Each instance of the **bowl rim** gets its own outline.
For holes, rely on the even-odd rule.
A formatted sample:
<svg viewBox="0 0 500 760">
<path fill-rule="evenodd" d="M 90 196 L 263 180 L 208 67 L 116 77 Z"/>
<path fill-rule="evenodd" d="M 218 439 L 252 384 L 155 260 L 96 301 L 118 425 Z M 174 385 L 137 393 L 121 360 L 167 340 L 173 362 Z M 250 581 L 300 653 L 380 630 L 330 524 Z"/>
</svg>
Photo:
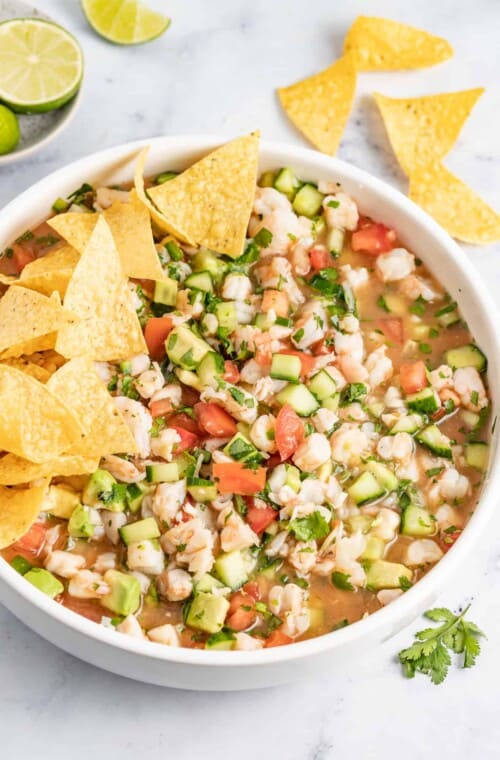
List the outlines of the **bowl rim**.
<svg viewBox="0 0 500 760">
<path fill-rule="evenodd" d="M 73 631 L 115 649 L 161 662 L 208 667 L 238 667 L 262 666 L 299 660 L 352 644 L 382 629 L 390 629 L 388 637 L 400 630 L 416 616 L 415 610 L 439 587 L 439 582 L 448 578 L 477 540 L 494 511 L 496 490 L 500 489 L 500 445 L 491 447 L 490 469 L 475 510 L 464 531 L 452 549 L 415 585 L 389 605 L 342 629 L 287 646 L 249 651 L 210 651 L 177 647 L 163 647 L 153 642 L 132 638 L 89 620 L 55 602 L 27 583 L 4 559 L 0 558 L 0 580 L 40 612 Z M 371 190 L 383 203 L 387 202 L 398 208 L 429 233 L 446 255 L 453 258 L 465 288 L 480 295 L 480 311 L 496 351 L 500 356 L 500 337 L 496 329 L 498 311 L 478 272 L 458 245 L 434 220 L 402 193 L 377 177 L 340 159 L 324 155 L 307 148 L 289 145 L 284 142 L 263 140 L 258 153 L 275 154 L 291 162 L 298 161 L 356 183 L 361 188 Z M 225 135 L 201 135 L 161 136 L 124 143 L 95 152 L 61 167 L 40 180 L 9 202 L 0 212 L 0 227 L 12 212 L 23 206 L 30 208 L 30 198 L 43 192 L 46 182 L 63 182 L 72 174 L 76 174 L 88 168 L 89 176 L 102 172 L 105 167 L 112 169 L 114 161 L 121 160 L 147 146 L 164 146 L 166 151 L 181 151 L 209 151 L 232 138 Z M 497 429 L 491 440 L 498 444 Z"/>
</svg>

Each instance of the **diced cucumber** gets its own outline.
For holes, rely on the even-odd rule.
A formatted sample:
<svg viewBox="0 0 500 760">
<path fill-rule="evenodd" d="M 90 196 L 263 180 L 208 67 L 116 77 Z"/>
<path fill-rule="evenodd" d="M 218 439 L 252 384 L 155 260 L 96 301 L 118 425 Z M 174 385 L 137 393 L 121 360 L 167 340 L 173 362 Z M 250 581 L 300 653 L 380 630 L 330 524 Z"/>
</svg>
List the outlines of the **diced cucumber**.
<svg viewBox="0 0 500 760">
<path fill-rule="evenodd" d="M 352 500 L 359 506 L 375 500 L 386 494 L 386 490 L 371 472 L 366 471 L 365 470 L 347 490 Z"/>
<path fill-rule="evenodd" d="M 408 433 L 412 435 L 418 431 L 423 426 L 424 422 L 423 418 L 419 414 L 404 415 L 396 422 L 389 432 L 390 435 L 396 435 L 397 433 L 404 432 Z"/>
<path fill-rule="evenodd" d="M 368 562 L 365 566 L 366 580 L 367 587 L 373 591 L 377 591 L 383 589 L 396 589 L 401 587 L 401 578 L 405 578 L 410 582 L 412 578 L 412 571 L 403 564 L 395 563 L 379 559 L 372 562 Z"/>
<path fill-rule="evenodd" d="M 185 286 L 191 289 L 199 290 L 205 292 L 213 293 L 213 283 L 211 275 L 208 271 L 199 271 L 201 272 L 196 272 L 188 276 L 185 281 Z"/>
<path fill-rule="evenodd" d="M 156 303 L 174 307 L 177 299 L 178 285 L 177 281 L 166 277 L 164 280 L 159 281 L 155 281 L 153 300 Z"/>
<path fill-rule="evenodd" d="M 258 449 L 241 433 L 237 432 L 224 448 L 225 453 L 237 461 L 246 461 L 251 458 L 260 457 Z"/>
<path fill-rule="evenodd" d="M 302 367 L 300 359 L 298 356 L 279 354 L 273 354 L 270 372 L 271 377 L 275 379 L 286 380 L 293 382 L 298 382 L 300 378 Z"/>
<path fill-rule="evenodd" d="M 233 649 L 235 645 L 236 639 L 235 635 L 230 631 L 219 631 L 219 632 L 211 635 L 207 640 L 205 644 L 205 649 L 216 651 L 229 651 Z"/>
<path fill-rule="evenodd" d="M 359 559 L 363 561 L 373 561 L 382 559 L 386 546 L 385 542 L 381 538 L 374 536 L 368 536 L 366 542 L 365 548 Z"/>
<path fill-rule="evenodd" d="M 195 593 L 211 593 L 215 592 L 222 595 L 230 593 L 230 588 L 227 587 L 211 574 L 205 573 L 195 583 L 195 588 L 194 586 Z"/>
<path fill-rule="evenodd" d="M 209 273 L 216 284 L 220 283 L 227 269 L 227 264 L 214 253 L 205 249 L 203 249 L 195 253 L 190 262 L 194 272 L 201 272 L 205 271 Z"/>
<path fill-rule="evenodd" d="M 203 388 L 204 387 L 209 386 L 216 387 L 217 378 L 222 376 L 224 373 L 224 359 L 222 355 L 210 350 L 201 361 L 197 369 L 197 374 Z"/>
<path fill-rule="evenodd" d="M 219 326 L 232 332 L 238 325 L 236 303 L 232 301 L 223 302 L 217 303 L 215 307 L 215 314 L 218 320 Z"/>
<path fill-rule="evenodd" d="M 487 362 L 486 358 L 482 351 L 474 344 L 469 344 L 460 347 L 448 350 L 445 355 L 445 362 L 454 369 L 468 367 L 474 367 L 480 372 L 486 371 Z"/>
<path fill-rule="evenodd" d="M 468 465 L 482 472 L 486 471 L 488 467 L 489 455 L 489 445 L 483 442 L 474 442 L 465 445 L 465 458 Z"/>
<path fill-rule="evenodd" d="M 297 191 L 302 184 L 291 169 L 286 167 L 279 170 L 274 181 L 274 188 L 287 196 L 290 201 L 292 201 Z"/>
<path fill-rule="evenodd" d="M 425 447 L 438 456 L 451 459 L 452 457 L 452 451 L 450 439 L 440 431 L 437 425 L 430 425 L 419 432 L 415 437 L 418 442 Z"/>
<path fill-rule="evenodd" d="M 394 292 L 390 291 L 385 291 L 383 294 L 384 301 L 390 313 L 400 316 L 407 314 L 408 310 L 406 299 L 398 294 Z"/>
<path fill-rule="evenodd" d="M 480 415 L 465 409 L 461 409 L 461 416 L 464 422 L 468 428 L 472 430 L 478 426 L 481 420 Z"/>
<path fill-rule="evenodd" d="M 441 402 L 435 389 L 429 386 L 425 388 L 417 393 L 411 394 L 406 397 L 406 403 L 409 409 L 416 412 L 430 416 L 436 412 L 441 407 Z"/>
<path fill-rule="evenodd" d="M 68 532 L 70 536 L 77 538 L 88 538 L 94 535 L 94 526 L 90 518 L 90 508 L 81 504 L 73 510 L 68 522 Z"/>
<path fill-rule="evenodd" d="M 285 485 L 289 486 L 296 493 L 300 492 L 301 487 L 300 472 L 298 468 L 294 466 L 289 464 L 285 464 L 286 472 L 286 478 Z"/>
<path fill-rule="evenodd" d="M 193 478 L 188 478 L 187 485 L 187 490 L 194 499 L 198 502 L 202 502 L 211 501 L 217 498 L 218 491 L 217 490 L 217 486 L 212 481 L 201 478 Z"/>
<path fill-rule="evenodd" d="M 331 253 L 335 256 L 339 256 L 342 252 L 344 246 L 345 236 L 345 232 L 340 228 L 336 228 L 334 227 L 329 230 L 326 237 L 326 246 Z"/>
<path fill-rule="evenodd" d="M 213 634 L 218 632 L 222 629 L 226 615 L 230 605 L 228 601 L 222 596 L 218 596 L 208 593 L 199 593 L 194 596 L 187 609 L 187 613 L 185 619 L 186 624 L 192 628 Z"/>
<path fill-rule="evenodd" d="M 165 343 L 166 351 L 169 359 L 175 364 L 180 365 L 183 369 L 192 370 L 196 368 L 207 353 L 212 350 L 209 344 L 195 334 L 184 324 L 181 324 L 172 330 Z"/>
<path fill-rule="evenodd" d="M 335 413 L 337 412 L 339 406 L 340 398 L 340 393 L 336 393 L 329 398 L 324 399 L 321 403 L 321 406 Z"/>
<path fill-rule="evenodd" d="M 204 387 L 198 375 L 194 371 L 183 369 L 178 367 L 174 370 L 176 375 L 180 382 L 187 386 L 191 387 L 200 392 L 204 389 Z"/>
<path fill-rule="evenodd" d="M 380 484 L 386 491 L 391 492 L 397 490 L 399 483 L 398 479 L 388 467 L 380 462 L 373 460 L 369 460 L 366 466 L 367 470 L 372 473 Z"/>
<path fill-rule="evenodd" d="M 409 536 L 420 537 L 434 535 L 436 532 L 436 519 L 425 509 L 415 505 L 409 505 L 403 511 L 401 518 L 401 534 Z"/>
<path fill-rule="evenodd" d="M 277 396 L 277 401 L 281 404 L 290 404 L 296 413 L 301 416 L 310 416 L 319 408 L 319 404 L 316 399 L 306 386 L 302 384 L 288 384 Z"/>
<path fill-rule="evenodd" d="M 321 210 L 324 197 L 313 184 L 304 184 L 297 192 L 293 201 L 293 209 L 297 215 L 312 218 L 316 216 Z"/>
<path fill-rule="evenodd" d="M 90 477 L 82 493 L 82 499 L 85 504 L 90 506 L 99 507 L 104 506 L 104 501 L 111 495 L 113 487 L 117 482 L 113 475 L 107 471 L 102 469 L 97 469 Z"/>
<path fill-rule="evenodd" d="M 453 302 L 440 309 L 433 314 L 437 319 L 439 323 L 442 327 L 450 327 L 460 321 L 460 315 L 457 308 L 457 304 Z"/>
<path fill-rule="evenodd" d="M 322 369 L 310 379 L 308 386 L 310 390 L 319 401 L 322 402 L 326 399 L 331 397 L 337 392 L 337 384 L 326 369 Z"/>
<path fill-rule="evenodd" d="M 143 482 L 138 483 L 132 483 L 126 486 L 126 500 L 129 510 L 133 513 L 137 512 L 140 508 L 145 495 L 149 490 L 149 486 Z"/>
<path fill-rule="evenodd" d="M 122 540 L 127 546 L 131 544 L 146 540 L 157 538 L 160 536 L 160 531 L 156 522 L 153 517 L 149 517 L 130 524 L 125 525 L 119 529 L 120 536 Z"/>
<path fill-rule="evenodd" d="M 348 529 L 350 533 L 362 532 L 364 534 L 368 533 L 372 525 L 374 518 L 368 515 L 358 514 L 346 518 L 345 522 Z"/>
<path fill-rule="evenodd" d="M 275 318 L 272 318 L 270 312 L 265 313 L 258 313 L 255 318 L 255 326 L 264 331 L 269 330 L 272 326 L 276 324 Z"/>
<path fill-rule="evenodd" d="M 247 563 L 244 557 L 240 551 L 236 550 L 227 553 L 222 553 L 216 560 L 214 566 L 214 570 L 217 576 L 223 584 L 235 590 L 241 587 L 248 579 L 248 574 Z"/>
<path fill-rule="evenodd" d="M 146 480 L 151 483 L 172 482 L 179 480 L 179 471 L 178 464 L 175 462 L 165 463 L 167 462 L 161 462 L 150 465 L 146 465 Z"/>
</svg>

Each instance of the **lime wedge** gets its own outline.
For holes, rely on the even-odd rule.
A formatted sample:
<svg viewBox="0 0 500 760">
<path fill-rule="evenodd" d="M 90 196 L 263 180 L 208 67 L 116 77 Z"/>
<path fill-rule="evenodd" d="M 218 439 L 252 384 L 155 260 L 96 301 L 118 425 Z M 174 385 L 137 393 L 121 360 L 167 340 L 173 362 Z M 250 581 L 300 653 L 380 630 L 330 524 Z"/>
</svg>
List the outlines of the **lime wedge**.
<svg viewBox="0 0 500 760">
<path fill-rule="evenodd" d="M 42 112 L 59 108 L 74 96 L 78 89 L 82 78 L 83 68 L 83 57 L 79 44 L 71 34 L 54 23 L 39 19 L 13 19 L 0 24 L 0 99 L 18 112 Z"/>
<path fill-rule="evenodd" d="M 122 45 L 141 44 L 157 38 L 166 31 L 170 24 L 170 19 L 145 7 L 142 3 L 131 0 L 82 0 L 82 6 L 87 19 L 90 24 L 97 33 L 111 42 Z"/>
<path fill-rule="evenodd" d="M 16 115 L 11 110 L 0 104 L 0 155 L 6 154 L 12 151 L 16 146 L 19 140 L 20 134 L 18 122 Z"/>
</svg>

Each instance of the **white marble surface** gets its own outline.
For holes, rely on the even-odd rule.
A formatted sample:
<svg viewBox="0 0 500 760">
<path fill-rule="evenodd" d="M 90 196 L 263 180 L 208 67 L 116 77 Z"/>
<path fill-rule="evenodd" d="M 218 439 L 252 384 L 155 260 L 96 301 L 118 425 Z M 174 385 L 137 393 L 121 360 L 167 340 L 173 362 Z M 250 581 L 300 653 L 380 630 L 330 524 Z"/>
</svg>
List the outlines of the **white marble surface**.
<svg viewBox="0 0 500 760">
<path fill-rule="evenodd" d="M 171 691 L 127 681 L 92 668 L 55 649 L 0 608 L 0 757 L 40 756 L 51 760 L 118 757 L 124 760 L 162 757 L 211 760 L 226 752 L 241 760 L 258 757 L 300 760 L 404 758 L 493 758 L 499 755 L 498 676 L 500 669 L 500 552 L 496 538 L 500 518 L 478 548 L 478 556 L 442 595 L 441 603 L 453 607 L 473 597 L 473 617 L 489 636 L 476 669 L 452 673 L 443 687 L 432 687 L 425 679 L 403 680 L 393 655 L 410 641 L 412 630 L 407 630 L 374 653 L 363 655 L 347 675 L 328 671 L 322 680 L 267 691 L 220 695 Z M 31 159 L 0 170 L 0 203 L 4 203 L 35 180 L 75 158 L 114 143 L 155 135 L 204 132 L 234 134 L 260 126 L 264 137 L 303 142 L 280 114 L 272 89 L 324 67 L 340 52 L 342 38 L 350 22 L 361 12 L 383 15 L 420 25 L 447 37 L 455 45 L 456 58 L 441 67 L 413 73 L 361 75 L 355 106 L 338 155 L 377 174 L 404 190 L 405 181 L 393 158 L 368 93 L 375 89 L 394 95 L 421 94 L 481 85 L 487 88 L 447 164 L 500 209 L 500 171 L 498 51 L 499 0 L 422 0 L 418 4 L 395 0 L 352 0 L 342 3 L 329 0 L 170 0 L 162 4 L 174 21 L 166 36 L 145 47 L 120 49 L 96 38 L 87 26 L 76 0 L 40 0 L 39 6 L 75 33 L 81 41 L 86 55 L 86 81 L 80 114 L 56 142 Z M 496 295 L 500 284 L 500 246 L 470 250 L 470 256 Z"/>
</svg>

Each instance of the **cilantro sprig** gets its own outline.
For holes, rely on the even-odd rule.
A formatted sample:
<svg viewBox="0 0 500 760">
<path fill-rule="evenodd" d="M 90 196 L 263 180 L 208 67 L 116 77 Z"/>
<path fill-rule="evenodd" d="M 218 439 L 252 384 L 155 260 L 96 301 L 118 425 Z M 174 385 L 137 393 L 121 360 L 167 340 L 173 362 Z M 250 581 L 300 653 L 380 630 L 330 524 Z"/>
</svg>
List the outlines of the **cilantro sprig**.
<svg viewBox="0 0 500 760">
<path fill-rule="evenodd" d="M 464 619 L 470 607 L 470 603 L 458 616 L 446 608 L 435 608 L 424 613 L 427 618 L 442 625 L 435 627 L 430 627 L 416 633 L 416 642 L 399 653 L 399 659 L 402 665 L 406 677 L 413 678 L 417 672 L 429 676 L 434 685 L 440 684 L 446 677 L 452 661 L 451 653 L 462 655 L 462 667 L 469 668 L 473 666 L 480 651 L 479 638 L 486 635 L 473 623 Z"/>
</svg>

